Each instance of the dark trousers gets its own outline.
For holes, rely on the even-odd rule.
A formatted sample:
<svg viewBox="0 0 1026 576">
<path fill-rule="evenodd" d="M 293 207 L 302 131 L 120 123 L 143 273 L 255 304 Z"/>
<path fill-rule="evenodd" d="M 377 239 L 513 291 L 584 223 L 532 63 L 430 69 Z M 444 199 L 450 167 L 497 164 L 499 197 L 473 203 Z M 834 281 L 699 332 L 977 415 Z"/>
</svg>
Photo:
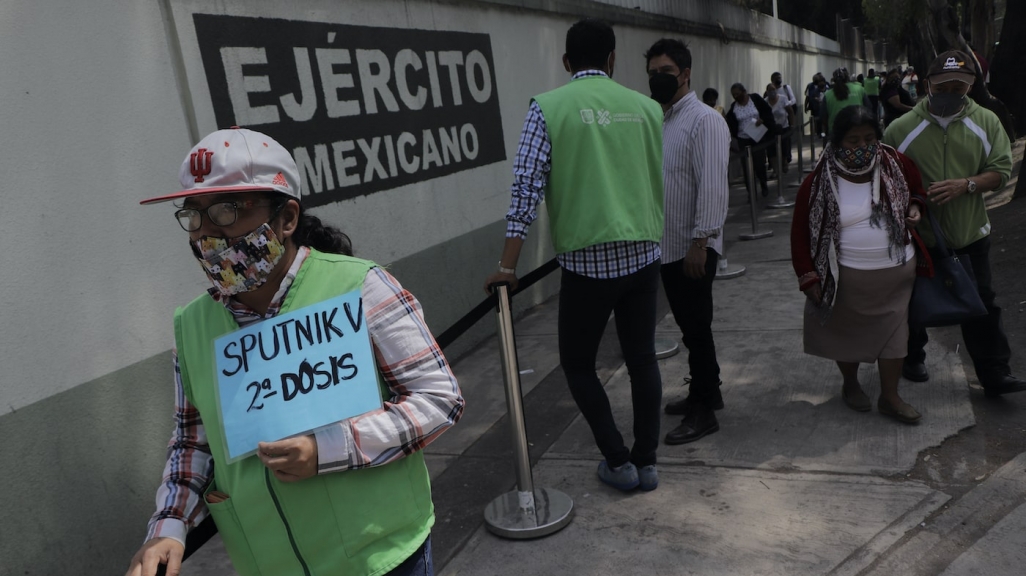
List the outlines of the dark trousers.
<svg viewBox="0 0 1026 576">
<path fill-rule="evenodd" d="M 790 128 L 784 128 L 780 130 L 781 138 L 781 150 L 783 154 L 783 165 L 786 170 L 788 164 L 792 161 Z M 776 163 L 777 149 L 775 145 L 767 149 L 766 153 L 769 163 L 769 169 L 776 170 L 777 165 Z"/>
<path fill-rule="evenodd" d="M 689 353 L 688 359 L 691 378 L 689 393 L 690 398 L 711 406 L 722 402 L 720 387 L 720 369 L 717 361 L 714 341 L 711 328 L 713 317 L 713 303 L 712 288 L 716 273 L 719 256 L 714 250 L 708 249 L 704 277 L 697 280 L 684 275 L 684 259 L 661 266 L 662 283 L 674 318 L 682 333 L 682 340 Z"/>
<path fill-rule="evenodd" d="M 970 258 L 979 294 L 989 314 L 961 324 L 963 340 L 973 362 L 977 377 L 984 386 L 1010 373 L 1009 362 L 1011 355 L 1010 345 L 1001 324 L 1001 308 L 995 304 L 996 295 L 992 287 L 992 278 L 989 259 L 990 236 L 955 251 L 958 255 L 965 255 Z M 925 329 L 910 328 L 907 361 L 917 363 L 925 362 L 925 346 L 928 341 L 928 336 Z"/>
<path fill-rule="evenodd" d="M 763 192 L 768 192 L 768 178 L 766 164 L 766 151 L 764 149 L 752 152 L 755 176 Z M 753 147 L 757 144 L 752 140 L 745 138 L 740 138 L 739 143 L 742 153 L 741 158 L 742 166 L 745 176 L 746 189 L 751 193 L 751 177 L 748 172 L 747 153 L 746 147 Z"/>
<path fill-rule="evenodd" d="M 879 104 L 879 95 L 869 95 L 867 97 L 870 103 L 871 110 L 875 116 L 879 117 L 880 113 Z"/>
<path fill-rule="evenodd" d="M 660 428 L 662 390 L 660 373 L 655 356 L 656 307 L 660 265 L 657 261 L 635 273 L 615 279 L 595 279 L 562 270 L 559 315 L 559 348 L 560 360 L 572 396 L 591 429 L 598 447 L 610 466 L 617 467 L 629 461 L 639 467 L 655 464 Z M 616 331 L 631 381 L 633 416 L 634 446 L 629 450 L 616 426 L 608 398 L 596 372 L 596 361 L 599 345 L 611 312 L 615 312 Z"/>
</svg>

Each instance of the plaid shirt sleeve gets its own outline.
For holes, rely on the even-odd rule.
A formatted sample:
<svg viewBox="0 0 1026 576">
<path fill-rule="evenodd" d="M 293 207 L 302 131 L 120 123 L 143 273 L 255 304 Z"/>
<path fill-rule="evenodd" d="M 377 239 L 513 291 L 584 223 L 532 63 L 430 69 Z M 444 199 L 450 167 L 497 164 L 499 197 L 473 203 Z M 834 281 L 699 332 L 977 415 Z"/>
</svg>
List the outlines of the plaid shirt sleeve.
<svg viewBox="0 0 1026 576">
<path fill-rule="evenodd" d="M 146 540 L 161 537 L 173 538 L 184 545 L 187 531 L 205 518 L 209 512 L 202 500 L 202 495 L 213 473 L 213 463 L 200 414 L 187 400 L 182 383 L 177 351 L 173 351 L 175 385 L 175 426 L 168 448 L 162 483 L 158 489 L 156 497 L 156 511 L 149 522 Z"/>
<path fill-rule="evenodd" d="M 345 420 L 315 432 L 318 449 L 318 473 L 325 473 L 383 465 L 422 449 L 460 419 L 465 403 L 456 379 L 435 340 L 425 323 L 419 302 L 382 268 L 373 268 L 366 276 L 362 290 L 364 308 L 377 364 L 392 395 L 380 409 Z"/>
<path fill-rule="evenodd" d="M 506 216 L 507 228 L 506 236 L 510 238 L 525 238 L 530 225 L 537 217 L 537 207 L 543 201 L 544 190 L 551 167 L 551 142 L 540 106 L 532 100 L 519 140 L 517 153 L 513 165 L 514 179 L 510 209 Z"/>
</svg>

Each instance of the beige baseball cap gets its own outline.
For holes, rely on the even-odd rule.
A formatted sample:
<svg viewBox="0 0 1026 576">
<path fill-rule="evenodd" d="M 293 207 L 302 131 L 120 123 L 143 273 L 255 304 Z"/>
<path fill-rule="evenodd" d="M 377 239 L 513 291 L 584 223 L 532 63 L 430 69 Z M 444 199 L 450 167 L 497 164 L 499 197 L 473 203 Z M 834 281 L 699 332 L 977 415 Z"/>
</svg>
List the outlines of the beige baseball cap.
<svg viewBox="0 0 1026 576">
<path fill-rule="evenodd" d="M 301 194 L 298 168 L 291 154 L 279 143 L 265 134 L 238 127 L 215 131 L 198 142 L 185 157 L 180 170 L 180 181 L 183 189 L 177 192 L 142 200 L 140 204 L 151 204 L 200 195 L 258 191 L 279 192 L 300 201 Z"/>
</svg>

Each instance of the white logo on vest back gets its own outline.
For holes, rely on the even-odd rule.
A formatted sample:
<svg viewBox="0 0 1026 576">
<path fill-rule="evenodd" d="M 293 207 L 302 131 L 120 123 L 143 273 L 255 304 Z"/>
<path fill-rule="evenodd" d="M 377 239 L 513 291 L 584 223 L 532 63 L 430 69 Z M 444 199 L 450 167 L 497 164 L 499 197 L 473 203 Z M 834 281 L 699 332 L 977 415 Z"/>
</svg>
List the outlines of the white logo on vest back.
<svg viewBox="0 0 1026 576">
<path fill-rule="evenodd" d="M 581 109 L 580 112 L 581 118 L 583 123 L 587 124 L 591 124 L 595 122 L 594 113 L 592 109 Z"/>
<path fill-rule="evenodd" d="M 610 116 L 610 112 L 607 110 L 600 109 L 597 114 L 598 114 L 598 125 L 609 125 L 611 122 Z"/>
</svg>

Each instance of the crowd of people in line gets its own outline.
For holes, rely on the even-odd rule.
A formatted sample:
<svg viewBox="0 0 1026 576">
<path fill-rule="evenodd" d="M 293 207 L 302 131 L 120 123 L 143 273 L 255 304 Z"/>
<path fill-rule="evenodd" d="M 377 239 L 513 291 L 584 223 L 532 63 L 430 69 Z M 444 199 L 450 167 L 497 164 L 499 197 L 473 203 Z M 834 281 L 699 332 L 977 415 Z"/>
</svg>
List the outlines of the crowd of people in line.
<svg viewBox="0 0 1026 576">
<path fill-rule="evenodd" d="M 724 111 L 713 88 L 703 91 L 701 103 L 691 89 L 692 59 L 684 43 L 666 39 L 656 42 L 645 55 L 652 99 L 662 106 L 662 117 L 642 96 L 612 82 L 615 40 L 610 28 L 584 20 L 569 30 L 564 61 L 571 83 L 533 99 L 514 163 L 514 182 L 506 236 L 497 271 L 485 281 L 516 283 L 515 270 L 521 247 L 543 197 L 548 204 L 552 239 L 563 271 L 560 299 L 560 358 L 570 388 L 604 458 L 596 471 L 603 482 L 623 490 L 656 488 L 657 409 L 661 382 L 654 358 L 652 304 L 657 269 L 689 355 L 688 396 L 665 404 L 664 412 L 682 416 L 682 423 L 664 436 L 666 444 L 690 443 L 720 430 L 714 413 L 724 405 L 711 328 L 713 262 L 721 256 L 727 204 L 727 164 L 731 152 L 748 148 L 754 153 L 754 183 L 767 193 L 766 139 L 787 133 L 799 120 L 796 93 L 775 72 L 762 95 L 749 92 L 741 82 L 731 86 L 732 105 Z M 841 374 L 840 401 L 855 411 L 870 411 L 874 404 L 858 382 L 858 363 L 878 363 L 881 385 L 877 411 L 904 424 L 916 424 L 923 416 L 899 396 L 900 378 L 921 382 L 930 378 L 925 363 L 926 329 L 909 323 L 909 304 L 916 277 L 934 275 L 930 252 L 937 243 L 926 217 L 937 220 L 948 247 L 972 262 L 972 273 L 987 314 L 961 323 L 963 337 L 987 397 L 1026 390 L 1026 383 L 1010 374 L 1010 351 L 991 283 L 988 221 L 981 192 L 1003 188 L 1011 173 L 1011 144 L 997 117 L 967 96 L 977 77 L 975 60 L 960 51 L 939 54 L 924 78 L 922 98 L 913 97 L 920 79 L 914 70 L 892 70 L 882 79 L 874 71 L 854 80 L 843 66 L 832 73 L 830 84 L 818 73 L 806 89 L 804 110 L 810 113 L 826 147 L 798 191 L 791 235 L 792 260 L 800 289 L 806 296 L 804 346 L 807 353 L 835 361 Z M 598 343 L 612 311 L 632 386 L 634 446 L 626 447 L 594 368 Z M 603 127 L 569 121 L 578 110 L 643 110 L 644 122 Z M 662 129 L 662 158 L 653 145 L 656 127 Z"/>
<path fill-rule="evenodd" d="M 178 574 L 187 530 L 212 514 L 236 570 L 244 575 L 273 573 L 432 575 L 431 531 L 435 516 L 422 449 L 459 420 L 465 406 L 458 383 L 426 324 L 416 299 L 376 263 L 353 257 L 349 237 L 304 211 L 297 164 L 287 150 L 266 135 L 235 127 L 209 134 L 186 155 L 179 174 L 183 190 L 142 203 L 182 202 L 174 213 L 212 287 L 175 314 L 175 427 L 145 544 L 132 560 L 128 576 L 153 576 L 159 563 Z M 486 292 L 501 282 L 515 289 L 520 251 L 544 199 L 561 274 L 558 325 L 559 359 L 569 387 L 603 457 L 596 471 L 600 481 L 621 491 L 657 489 L 661 411 L 682 418 L 661 440 L 670 445 L 694 442 L 720 430 L 715 412 L 725 407 L 713 333 L 713 282 L 723 250 L 729 191 L 729 154 L 800 122 L 796 93 L 774 72 L 762 96 L 734 83 L 729 110 L 718 107 L 716 90 L 692 91 L 692 55 L 682 40 L 660 39 L 648 48 L 643 63 L 651 94 L 640 94 L 613 81 L 616 40 L 610 25 L 586 18 L 568 29 L 562 63 L 571 81 L 531 99 L 516 153 L 504 244 L 496 270 L 484 280 Z M 974 63 L 964 53 L 946 52 L 930 66 L 919 103 L 892 69 L 882 84 L 872 69 L 860 85 L 841 67 L 827 81 L 818 73 L 805 91 L 804 110 L 813 114 L 828 142 L 798 193 L 791 232 L 792 263 L 805 301 L 804 351 L 835 361 L 841 373 L 840 400 L 854 411 L 871 411 L 873 403 L 858 381 L 858 363 L 878 362 L 881 385 L 877 411 L 906 424 L 922 418 L 898 393 L 900 377 L 924 382 L 926 330 L 908 323 L 909 300 L 916 274 L 930 274 L 929 250 L 936 240 L 923 219 L 932 214 L 949 246 L 969 259 L 987 315 L 962 323 L 962 336 L 987 396 L 1026 390 L 1026 383 L 1009 374 L 1010 350 L 993 290 L 989 263 L 990 227 L 981 193 L 1003 187 L 1011 173 L 1010 143 L 996 116 L 966 96 L 976 77 Z M 361 296 L 373 358 L 365 367 L 381 397 L 381 408 L 297 436 L 261 443 L 253 457 L 227 459 L 213 343 L 221 335 L 355 291 Z M 688 354 L 688 394 L 663 405 L 662 380 L 655 354 L 656 301 L 661 283 Z M 633 445 L 627 446 L 595 367 L 599 346 L 611 313 L 631 383 Z M 765 160 L 755 162 L 756 179 L 766 194 Z"/>
</svg>

